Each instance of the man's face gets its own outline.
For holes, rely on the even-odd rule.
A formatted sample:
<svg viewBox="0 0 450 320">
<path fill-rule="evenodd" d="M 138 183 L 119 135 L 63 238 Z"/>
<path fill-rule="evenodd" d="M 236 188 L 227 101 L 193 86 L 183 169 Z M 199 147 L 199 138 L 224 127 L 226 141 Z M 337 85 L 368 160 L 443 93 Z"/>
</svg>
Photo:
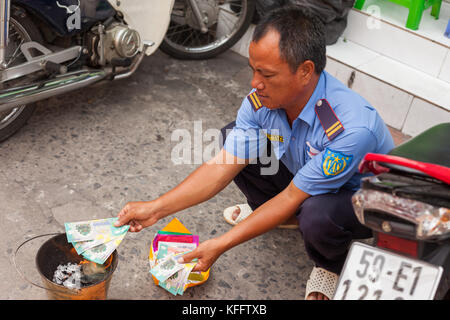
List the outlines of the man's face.
<svg viewBox="0 0 450 320">
<path fill-rule="evenodd" d="M 277 31 L 270 30 L 257 42 L 251 42 L 249 49 L 249 64 L 253 71 L 253 77 L 251 83 L 252 87 L 256 89 L 262 104 L 270 109 L 285 108 L 283 109 L 295 107 L 303 91 L 305 81 L 301 71 L 297 69 L 296 73 L 292 73 L 288 63 L 280 57 L 279 48 L 279 41 L 280 37 Z"/>
</svg>

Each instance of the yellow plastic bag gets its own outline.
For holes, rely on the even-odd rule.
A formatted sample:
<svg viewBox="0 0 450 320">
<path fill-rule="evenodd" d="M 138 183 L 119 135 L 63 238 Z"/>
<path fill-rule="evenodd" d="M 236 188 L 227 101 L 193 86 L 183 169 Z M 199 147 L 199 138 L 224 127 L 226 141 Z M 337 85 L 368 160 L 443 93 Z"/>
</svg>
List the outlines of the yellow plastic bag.
<svg viewBox="0 0 450 320">
<path fill-rule="evenodd" d="M 164 227 L 161 231 L 181 233 L 192 235 L 192 233 L 175 217 L 171 222 Z M 192 273 L 188 276 L 190 280 L 194 280 L 197 282 L 185 284 L 185 291 L 187 288 L 199 285 L 205 282 L 209 278 L 210 268 L 205 272 L 201 272 L 200 274 L 196 273 Z M 153 240 L 150 246 L 149 259 L 154 262 L 156 259 L 153 249 Z M 157 286 L 160 282 L 152 275 L 154 281 Z"/>
</svg>

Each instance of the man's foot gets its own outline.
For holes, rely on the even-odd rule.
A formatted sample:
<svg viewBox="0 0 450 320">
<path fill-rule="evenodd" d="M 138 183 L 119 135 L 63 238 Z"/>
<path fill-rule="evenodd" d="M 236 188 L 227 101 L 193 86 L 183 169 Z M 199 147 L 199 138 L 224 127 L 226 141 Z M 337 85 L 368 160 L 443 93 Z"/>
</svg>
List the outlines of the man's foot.
<svg viewBox="0 0 450 320">
<path fill-rule="evenodd" d="M 229 224 L 234 225 L 235 225 L 247 218 L 253 211 L 249 205 L 247 204 L 239 204 L 232 207 L 229 207 L 224 210 L 223 214 L 224 218 Z"/>
<path fill-rule="evenodd" d="M 231 224 L 235 225 L 246 218 L 252 213 L 252 209 L 246 204 L 241 204 L 225 209 L 224 214 L 225 219 Z M 280 228 L 291 229 L 298 229 L 298 221 L 295 215 L 290 216 L 284 223 L 277 227 Z M 231 214 L 229 213 L 231 209 Z M 240 215 L 243 214 L 243 216 Z"/>
<path fill-rule="evenodd" d="M 339 276 L 336 274 L 319 267 L 314 267 L 308 280 L 306 286 L 305 300 L 332 300 L 336 287 Z"/>
<path fill-rule="evenodd" d="M 233 211 L 232 214 L 231 218 L 233 221 L 237 221 L 236 220 L 239 216 L 239 215 L 241 212 L 241 208 L 239 206 L 235 206 Z"/>
<path fill-rule="evenodd" d="M 306 298 L 306 300 L 330 300 L 326 296 L 319 292 L 313 292 L 309 294 Z"/>
</svg>

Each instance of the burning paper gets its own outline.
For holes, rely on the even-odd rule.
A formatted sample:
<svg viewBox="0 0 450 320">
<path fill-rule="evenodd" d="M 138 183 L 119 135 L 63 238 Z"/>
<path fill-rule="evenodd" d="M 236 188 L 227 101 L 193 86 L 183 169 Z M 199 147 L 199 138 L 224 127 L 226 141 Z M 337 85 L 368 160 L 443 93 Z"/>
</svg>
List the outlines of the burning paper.
<svg viewBox="0 0 450 320">
<path fill-rule="evenodd" d="M 73 263 L 69 263 L 65 265 L 59 265 L 54 273 L 53 280 L 56 284 L 62 285 L 69 289 L 81 289 L 81 267 L 77 264 Z"/>
<path fill-rule="evenodd" d="M 85 286 L 88 286 L 102 281 L 106 278 L 107 274 L 107 268 L 109 267 L 110 263 L 105 266 L 101 265 L 86 260 L 82 260 L 79 264 L 73 263 L 62 264 L 58 266 L 54 273 L 52 281 L 69 289 L 73 289 L 78 290 Z"/>
</svg>

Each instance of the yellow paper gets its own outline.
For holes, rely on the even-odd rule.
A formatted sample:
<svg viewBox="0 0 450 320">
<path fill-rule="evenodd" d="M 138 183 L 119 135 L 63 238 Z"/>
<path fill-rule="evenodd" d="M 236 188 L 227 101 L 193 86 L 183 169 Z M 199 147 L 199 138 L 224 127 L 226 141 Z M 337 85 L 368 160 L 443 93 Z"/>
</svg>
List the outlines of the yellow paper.
<svg viewBox="0 0 450 320">
<path fill-rule="evenodd" d="M 175 218 L 167 225 L 161 231 L 173 232 L 184 233 L 192 234 L 191 233 L 177 218 L 176 218 Z"/>
</svg>

